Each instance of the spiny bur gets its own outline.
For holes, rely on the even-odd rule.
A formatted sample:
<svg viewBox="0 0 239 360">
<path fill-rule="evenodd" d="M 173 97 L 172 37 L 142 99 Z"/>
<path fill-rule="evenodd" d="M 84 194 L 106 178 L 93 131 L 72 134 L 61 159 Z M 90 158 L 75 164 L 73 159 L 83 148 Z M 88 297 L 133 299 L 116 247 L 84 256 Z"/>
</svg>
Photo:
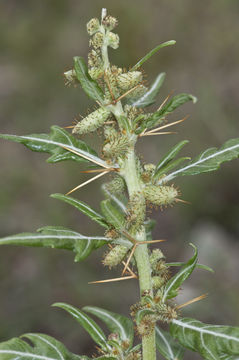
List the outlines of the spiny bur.
<svg viewBox="0 0 239 360">
<path fill-rule="evenodd" d="M 168 186 L 164 185 L 160 186 L 152 185 L 146 185 L 143 190 L 145 198 L 148 202 L 154 205 L 159 206 L 165 206 L 173 204 L 176 200 L 176 199 L 179 194 L 177 189 L 172 186 Z"/>
<path fill-rule="evenodd" d="M 104 258 L 102 261 L 102 263 L 110 268 L 118 265 L 124 258 L 129 250 L 130 249 L 122 245 L 116 245 L 107 253 L 106 253 Z"/>
<path fill-rule="evenodd" d="M 86 134 L 90 132 L 92 132 L 96 130 L 103 125 L 105 121 L 106 121 L 110 114 L 110 111 L 103 107 L 98 108 L 98 109 L 91 113 L 78 123 L 74 128 L 72 132 L 74 134 Z"/>
</svg>

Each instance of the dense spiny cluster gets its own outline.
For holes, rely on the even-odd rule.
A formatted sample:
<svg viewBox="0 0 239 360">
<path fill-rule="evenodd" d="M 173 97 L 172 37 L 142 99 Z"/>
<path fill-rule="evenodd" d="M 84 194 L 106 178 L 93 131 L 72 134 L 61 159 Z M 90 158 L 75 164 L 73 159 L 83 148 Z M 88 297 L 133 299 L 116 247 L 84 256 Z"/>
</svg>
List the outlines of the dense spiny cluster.
<svg viewBox="0 0 239 360">
<path fill-rule="evenodd" d="M 170 277 L 169 267 L 165 264 L 165 257 L 160 249 L 156 249 L 151 252 L 150 259 L 151 266 L 152 270 L 152 279 L 153 283 L 154 295 L 152 296 L 146 292 L 143 295 L 141 302 L 137 303 L 131 307 L 131 315 L 133 316 L 137 326 L 138 333 L 142 336 L 148 335 L 152 332 L 157 321 L 168 322 L 177 317 L 177 313 L 174 307 L 162 301 L 164 291 L 164 287 L 169 279 Z"/>
<path fill-rule="evenodd" d="M 110 357 L 128 360 L 140 360 L 142 359 L 142 355 L 140 350 L 136 348 L 130 349 L 130 343 L 126 340 L 122 340 L 118 334 L 116 333 L 113 333 L 109 334 L 107 343 L 110 345 L 110 349 L 107 351 L 102 350 L 104 349 L 98 348 L 99 356 L 98 354 L 94 357 L 96 358 L 101 357 L 110 358 Z"/>
<path fill-rule="evenodd" d="M 107 46 L 117 50 L 119 43 L 119 36 L 113 32 L 118 23 L 115 17 L 104 15 L 101 22 L 95 18 L 91 19 L 87 25 L 87 30 L 90 36 L 90 45 L 91 49 L 88 56 L 88 76 L 95 81 L 103 92 L 104 98 L 98 102 L 99 107 L 76 124 L 73 129 L 74 134 L 81 135 L 93 132 L 102 127 L 103 131 L 104 141 L 102 148 L 102 154 L 107 163 L 116 168 L 112 181 L 104 185 L 104 192 L 109 199 L 120 196 L 125 197 L 126 191 L 124 176 L 121 172 L 121 166 L 127 156 L 133 140 L 135 145 L 137 136 L 135 130 L 143 120 L 150 118 L 151 113 L 145 113 L 143 109 L 133 104 L 148 91 L 144 84 L 142 72 L 137 70 L 129 71 L 109 63 L 107 52 Z M 159 186 L 155 177 L 156 166 L 150 163 L 143 166 L 138 158 L 136 162 L 138 180 L 142 190 L 131 195 L 123 213 L 115 208 L 111 209 L 116 219 L 120 220 L 123 230 L 134 236 L 144 225 L 146 213 L 146 206 L 162 207 L 173 204 L 179 194 L 177 189 L 173 186 L 163 185 Z M 143 315 L 141 321 L 137 323 L 138 333 L 142 335 L 150 334 L 154 327 L 156 321 L 160 320 L 167 322 L 176 317 L 176 312 L 172 307 L 161 301 L 163 294 L 164 287 L 170 277 L 169 269 L 165 262 L 165 258 L 159 249 L 151 251 L 150 257 L 153 293 L 150 298 L 145 297 L 146 300 L 132 307 L 132 314 L 137 320 L 139 310 Z M 129 253 L 131 249 L 118 241 L 125 237 L 118 223 L 111 223 L 111 227 L 105 235 L 114 240 L 102 261 L 104 265 L 111 268 L 121 263 Z M 68 83 L 76 81 L 74 69 L 65 73 Z M 118 113 L 118 109 L 129 124 L 130 130 L 121 125 Z M 149 314 L 141 312 L 145 310 L 150 310 Z M 106 219 L 110 221 L 106 212 Z"/>
</svg>

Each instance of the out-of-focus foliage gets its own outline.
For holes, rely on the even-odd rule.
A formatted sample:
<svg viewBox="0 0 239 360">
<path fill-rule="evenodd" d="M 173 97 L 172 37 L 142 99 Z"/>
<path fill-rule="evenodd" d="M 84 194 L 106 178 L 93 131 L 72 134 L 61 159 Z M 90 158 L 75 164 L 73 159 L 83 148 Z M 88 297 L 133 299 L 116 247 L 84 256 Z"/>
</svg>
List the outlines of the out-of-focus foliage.
<svg viewBox="0 0 239 360">
<path fill-rule="evenodd" d="M 112 52 L 111 57 L 113 63 L 132 66 L 156 45 L 172 38 L 178 41 L 176 45 L 156 54 L 144 66 L 150 84 L 160 72 L 166 72 L 167 81 L 161 86 L 162 101 L 171 91 L 193 93 L 199 98 L 196 106 L 186 105 L 171 121 L 180 119 L 186 111 L 191 117 L 177 128 L 178 134 L 145 139 L 139 145 L 146 161 L 158 161 L 160 156 L 183 138 L 191 139 L 186 151 L 192 156 L 209 147 L 218 147 L 229 138 L 238 137 L 238 87 L 239 69 L 238 65 L 239 47 L 236 36 L 239 30 L 238 18 L 239 4 L 237 0 L 197 1 L 138 0 L 134 1 L 94 1 L 54 0 L 50 1 L 11 0 L 0 2 L 0 103 L 0 115 L 1 133 L 21 134 L 48 133 L 51 125 L 70 126 L 75 117 L 85 116 L 92 104 L 79 88 L 64 87 L 62 73 L 67 69 L 74 54 L 85 57 L 88 51 L 88 41 L 85 24 L 91 17 L 99 16 L 102 7 L 107 7 L 112 15 L 120 19 L 118 30 L 121 41 L 121 50 Z M 191 254 L 184 254 L 187 242 L 192 241 L 199 249 L 199 261 L 217 270 L 214 275 L 198 270 L 198 276 L 184 286 L 184 296 L 179 298 L 179 304 L 213 288 L 213 280 L 217 283 L 216 289 L 208 299 L 184 309 L 184 315 L 194 317 L 195 312 L 200 313 L 203 322 L 224 324 L 225 318 L 232 326 L 239 322 L 238 301 L 238 260 L 234 254 L 238 252 L 239 224 L 238 200 L 239 196 L 238 164 L 225 164 L 216 174 L 181 178 L 182 198 L 190 201 L 191 205 L 176 205 L 173 211 L 152 214 L 162 224 L 155 229 L 155 238 L 166 238 L 170 240 L 162 245 L 169 261 L 185 261 Z M 81 307 L 87 304 L 124 312 L 135 300 L 136 288 L 133 283 L 87 286 L 87 282 L 103 278 L 105 274 L 104 268 L 92 257 L 83 264 L 73 264 L 71 255 L 42 250 L 6 248 L 2 246 L 0 254 L 0 337 L 1 341 L 13 336 L 32 331 L 46 332 L 57 338 L 62 338 L 71 351 L 85 353 L 90 346 L 68 318 L 62 325 L 62 317 L 48 305 L 56 301 L 64 301 Z M 45 163 L 42 155 L 31 153 L 19 145 L 1 141 L 0 216 L 0 236 L 31 231 L 48 223 L 73 228 L 84 234 L 103 234 L 101 228 L 89 222 L 76 210 L 63 203 L 56 206 L 56 202 L 47 196 L 53 192 L 65 192 L 76 185 L 78 175 L 80 184 L 84 177 L 73 162 L 53 166 Z M 87 202 L 89 192 L 92 200 L 90 204 L 95 209 L 101 197 L 97 187 L 90 185 L 78 194 L 80 199 Z M 86 140 L 97 146 L 98 140 L 93 136 Z M 41 288 L 33 286 L 36 281 L 41 282 Z M 223 296 L 224 301 L 217 301 Z"/>
</svg>

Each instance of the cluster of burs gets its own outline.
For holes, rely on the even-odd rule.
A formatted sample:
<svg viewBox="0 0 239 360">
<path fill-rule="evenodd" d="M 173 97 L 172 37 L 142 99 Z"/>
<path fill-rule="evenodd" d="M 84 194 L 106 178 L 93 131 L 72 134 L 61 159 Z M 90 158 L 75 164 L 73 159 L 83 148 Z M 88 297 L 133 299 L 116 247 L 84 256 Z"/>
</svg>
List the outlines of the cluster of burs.
<svg viewBox="0 0 239 360">
<path fill-rule="evenodd" d="M 78 122 L 73 129 L 73 134 L 82 135 L 97 131 L 100 127 L 103 131 L 104 139 L 102 151 L 102 156 L 113 169 L 114 178 L 110 183 L 104 184 L 104 192 L 113 194 L 118 197 L 123 198 L 126 192 L 124 177 L 120 170 L 128 154 L 129 149 L 136 143 L 138 137 L 137 130 L 141 121 L 151 116 L 151 113 L 145 113 L 143 109 L 132 105 L 148 91 L 143 80 L 143 75 L 141 71 L 128 71 L 109 63 L 107 50 L 108 46 L 114 49 L 119 47 L 119 36 L 111 31 L 117 26 L 117 21 L 114 17 L 107 15 L 100 21 L 94 17 L 87 23 L 87 31 L 91 37 L 90 42 L 91 50 L 88 56 L 88 76 L 96 82 L 103 91 L 104 95 L 103 101 L 97 101 L 98 108 Z M 178 195 L 178 191 L 174 186 L 158 185 L 159 177 L 155 175 L 155 165 L 151 164 L 142 165 L 139 159 L 136 159 L 137 167 L 137 175 L 140 182 L 142 191 L 134 194 L 126 205 L 126 212 L 121 212 L 112 206 L 111 215 L 115 212 L 116 221 L 106 235 L 110 238 L 118 238 L 122 237 L 121 229 L 123 228 L 133 236 L 146 224 L 146 205 L 160 207 L 173 204 Z M 153 317 L 155 321 L 159 319 L 167 321 L 176 316 L 176 312 L 167 305 L 160 302 L 164 285 L 169 280 L 169 271 L 163 255 L 160 250 L 153 250 L 150 256 L 152 271 L 152 281 L 156 296 L 151 300 L 149 295 L 145 297 L 145 304 L 139 303 L 132 311 L 132 316 L 136 311 L 152 308 L 152 315 L 144 316 L 145 323 L 141 321 L 141 327 L 138 331 L 142 334 L 149 332 Z M 129 247 L 120 244 L 113 246 L 103 259 L 103 264 L 110 267 L 120 264 L 130 250 Z M 76 71 L 74 69 L 64 74 L 69 84 L 78 82 Z M 129 128 L 122 126 L 122 117 L 126 117 Z M 106 218 L 108 213 L 104 211 L 104 203 L 102 209 Z M 163 122 L 160 120 L 156 126 Z"/>
</svg>

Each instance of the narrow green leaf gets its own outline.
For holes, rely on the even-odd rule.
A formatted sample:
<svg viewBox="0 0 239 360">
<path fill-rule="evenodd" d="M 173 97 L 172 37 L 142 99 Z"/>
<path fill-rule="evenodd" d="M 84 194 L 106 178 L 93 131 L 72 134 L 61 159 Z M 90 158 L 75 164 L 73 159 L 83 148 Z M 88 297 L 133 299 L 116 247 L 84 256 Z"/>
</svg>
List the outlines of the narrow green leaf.
<svg viewBox="0 0 239 360">
<path fill-rule="evenodd" d="M 161 355 L 162 355 L 168 360 L 182 360 L 184 355 L 185 349 L 173 339 L 169 332 L 159 329 L 156 325 L 156 345 L 157 349 Z"/>
<path fill-rule="evenodd" d="M 0 138 L 1 138 L 24 144 L 27 147 L 32 151 L 50 153 L 52 156 L 48 158 L 47 162 L 54 163 L 65 160 L 72 160 L 80 162 L 87 162 L 91 161 L 95 163 L 101 164 L 104 166 L 108 166 L 105 162 L 97 156 L 97 153 L 84 142 L 75 138 L 71 135 L 64 129 L 57 126 L 52 126 L 50 134 L 34 134 L 26 136 L 20 136 L 4 134 L 0 134 Z M 76 151 L 79 155 L 75 154 Z M 69 149 L 67 151 L 66 147 Z"/>
<path fill-rule="evenodd" d="M 220 149 L 214 148 L 210 148 L 204 151 L 197 157 L 188 164 L 169 174 L 161 180 L 162 182 L 166 182 L 178 176 L 190 175 L 194 175 L 206 172 L 217 170 L 223 162 L 230 161 L 239 157 L 239 138 L 235 138 L 237 139 L 232 139 L 227 141 Z"/>
<path fill-rule="evenodd" d="M 184 318 L 180 319 L 171 321 L 170 332 L 174 338 L 177 338 L 181 345 L 191 350 L 199 353 L 203 358 L 207 360 L 224 359 L 230 359 L 229 355 L 230 356 L 234 356 L 239 355 L 239 327 L 234 327 L 217 325 L 213 325 L 205 324 L 197 320 L 188 318 Z"/>
<path fill-rule="evenodd" d="M 183 93 L 175 96 L 159 110 L 155 112 L 148 118 L 143 121 L 140 126 L 135 132 L 138 134 L 142 132 L 143 130 L 152 128 L 160 122 L 160 120 L 163 120 L 165 116 L 171 113 L 180 106 L 189 101 L 193 101 L 193 103 L 196 103 L 197 99 L 195 96 L 189 94 Z"/>
<path fill-rule="evenodd" d="M 117 230 L 122 230 L 120 229 L 124 228 L 125 222 L 125 217 L 123 213 L 119 211 L 117 207 L 113 205 L 113 204 L 110 199 L 108 199 L 101 202 L 101 210 L 103 214 L 107 220 L 108 223 L 114 226 Z"/>
<path fill-rule="evenodd" d="M 173 45 L 177 42 L 175 40 L 171 40 L 166 42 L 165 42 L 157 46 L 148 53 L 140 60 L 130 69 L 130 71 L 134 71 L 140 67 L 141 67 L 144 62 L 145 62 L 151 57 L 158 51 L 162 48 L 168 46 Z"/>
<path fill-rule="evenodd" d="M 47 226 L 39 229 L 37 233 L 22 233 L 10 236 L 5 237 L 0 239 L 0 245 L 15 245 L 19 246 L 40 247 L 44 247 L 60 249 L 68 250 L 72 251 L 76 254 L 75 261 L 80 261 L 84 259 L 89 256 L 92 251 L 102 246 L 107 242 L 112 240 L 105 237 L 95 236 L 90 237 L 86 236 L 79 233 L 63 227 L 59 227 Z"/>
<path fill-rule="evenodd" d="M 191 101 L 195 104 L 197 102 L 197 98 L 194 96 L 190 94 L 183 93 L 175 96 L 161 109 L 164 115 L 166 115 L 173 112 L 176 109 L 182 105 L 189 101 Z"/>
<path fill-rule="evenodd" d="M 166 284 L 164 291 L 163 297 L 162 298 L 162 302 L 166 301 L 168 299 L 176 296 L 178 289 L 185 280 L 190 276 L 196 265 L 197 261 L 198 252 L 196 247 L 192 244 L 190 244 L 194 249 L 194 254 L 192 258 L 184 265 L 180 271 L 171 278 L 170 279 Z"/>
<path fill-rule="evenodd" d="M 76 74 L 77 78 L 80 82 L 83 89 L 88 96 L 94 100 L 99 102 L 102 103 L 104 99 L 104 95 L 103 92 L 96 81 L 91 78 L 88 72 L 88 70 L 85 62 L 83 58 L 81 57 L 74 57 L 74 67 Z"/>
<path fill-rule="evenodd" d="M 106 197 L 110 199 L 122 212 L 126 214 L 127 210 L 126 203 L 127 205 L 127 198 L 124 196 L 120 194 L 117 194 L 117 195 L 108 190 L 108 189 L 105 183 L 104 185 L 103 183 L 102 188 L 102 189 Z"/>
<path fill-rule="evenodd" d="M 110 348 L 108 344 L 106 342 L 106 337 L 102 329 L 97 325 L 93 319 L 92 319 L 86 314 L 81 310 L 71 305 L 64 303 L 63 303 L 57 302 L 59 303 L 55 303 L 51 306 L 53 306 L 61 308 L 69 313 L 72 317 L 76 319 L 80 324 L 89 334 L 94 341 L 104 349 L 108 349 Z"/>
<path fill-rule="evenodd" d="M 47 335 L 38 333 L 29 333 L 23 335 L 19 338 L 13 338 L 10 340 L 0 343 L 0 359 L 3 360 L 64 360 L 68 359 L 75 360 L 82 360 L 82 357 L 74 354 L 68 351 L 66 347 L 60 342 L 53 338 Z M 24 338 L 31 341 L 32 345 L 31 345 L 22 339 L 21 338 Z"/>
<path fill-rule="evenodd" d="M 134 102 L 133 101 L 132 106 L 142 108 L 152 105 L 155 101 L 155 99 L 159 92 L 164 81 L 166 74 L 164 73 L 160 73 L 157 77 L 152 85 L 148 91 L 140 98 Z"/>
<path fill-rule="evenodd" d="M 214 270 L 208 266 L 206 265 L 200 264 L 196 264 L 196 268 L 197 268 L 209 271 L 210 272 L 214 273 Z M 168 266 L 172 266 L 179 267 L 184 266 L 187 264 L 184 262 L 173 262 L 165 264 Z"/>
<path fill-rule="evenodd" d="M 187 161 L 192 159 L 189 157 L 182 157 L 173 161 L 171 161 L 166 165 L 157 171 L 154 176 L 154 179 L 157 179 L 164 175 L 166 175 L 169 171 L 173 169 L 183 162 Z"/>
<path fill-rule="evenodd" d="M 73 206 L 83 213 L 84 214 L 89 217 L 100 225 L 106 228 L 110 227 L 109 226 L 107 223 L 106 219 L 100 214 L 93 209 L 87 204 L 79 200 L 69 196 L 58 193 L 54 194 L 52 194 L 51 197 L 65 202 Z"/>
<path fill-rule="evenodd" d="M 158 163 L 156 166 L 154 174 L 154 177 L 157 177 L 157 173 L 163 168 L 171 162 L 180 151 L 189 141 L 187 140 L 183 140 L 178 143 L 169 150 Z"/>
<path fill-rule="evenodd" d="M 134 335 L 134 328 L 132 320 L 124 316 L 104 309 L 97 307 L 89 306 L 87 306 L 83 308 L 83 310 L 94 315 L 104 322 L 112 333 L 117 333 L 122 341 L 129 341 L 131 347 L 133 343 Z"/>
</svg>

